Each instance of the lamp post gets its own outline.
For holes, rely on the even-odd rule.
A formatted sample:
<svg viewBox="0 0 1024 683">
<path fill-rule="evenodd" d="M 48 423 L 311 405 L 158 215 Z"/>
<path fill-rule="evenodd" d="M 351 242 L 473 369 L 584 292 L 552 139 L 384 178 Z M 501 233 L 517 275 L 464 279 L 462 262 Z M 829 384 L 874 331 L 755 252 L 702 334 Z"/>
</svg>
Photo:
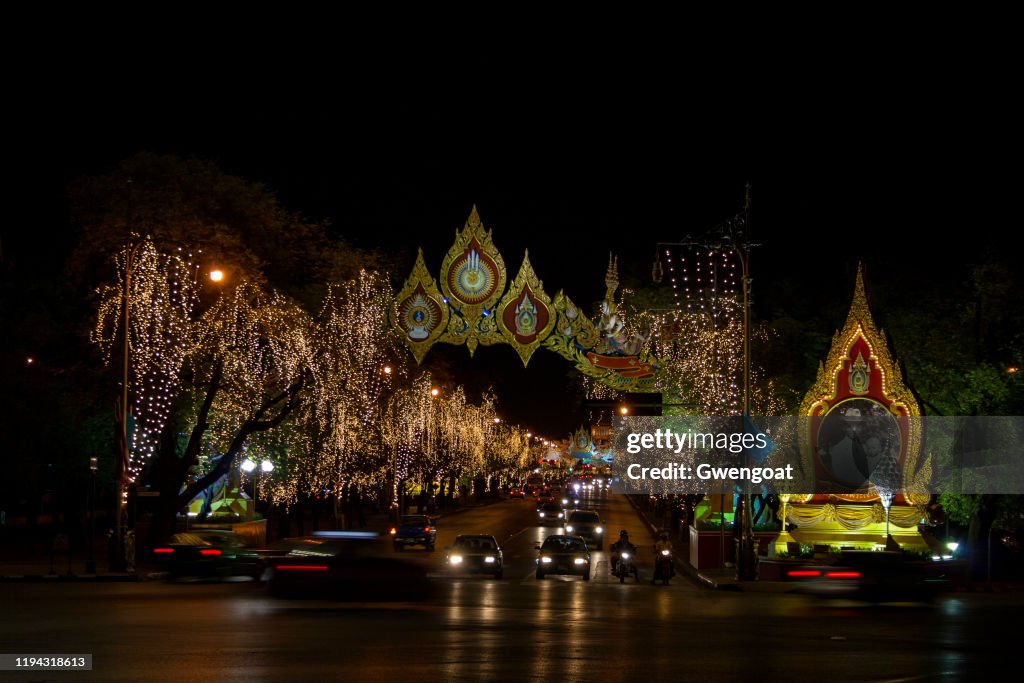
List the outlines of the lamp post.
<svg viewBox="0 0 1024 683">
<path fill-rule="evenodd" d="M 115 461 L 115 477 L 116 485 L 114 538 L 110 540 L 115 544 L 111 569 L 115 571 L 124 571 L 130 566 L 134 566 L 134 557 L 127 557 L 125 538 L 127 523 L 127 508 L 126 504 L 127 486 L 130 476 L 129 422 L 130 410 L 128 399 L 130 352 L 130 313 L 132 278 L 139 250 L 147 241 L 146 237 L 136 238 L 128 252 L 125 263 L 124 270 L 122 300 L 123 347 L 122 352 L 122 378 L 120 402 L 117 410 L 119 451 Z"/>
<path fill-rule="evenodd" d="M 85 568 L 85 574 L 96 574 L 95 549 L 95 512 L 96 490 L 96 472 L 98 464 L 98 458 L 94 456 L 90 458 L 89 470 L 90 468 L 90 488 L 87 492 L 88 520 L 88 532 L 89 536 L 88 551 L 88 557 Z"/>
<path fill-rule="evenodd" d="M 750 370 L 751 364 L 750 343 L 750 248 L 757 245 L 751 243 L 750 230 L 751 185 L 746 183 L 743 213 L 719 226 L 721 236 L 729 247 L 736 253 L 741 267 L 743 319 L 743 363 L 742 414 L 745 422 L 749 415 L 750 407 Z M 754 543 L 751 514 L 751 496 L 748 482 L 740 499 L 742 512 L 739 516 L 740 533 L 740 545 L 737 560 L 737 580 L 754 580 L 756 576 L 756 549 Z M 690 241 L 691 242 L 659 242 L 658 245 L 697 246 L 708 248 L 708 244 Z M 709 248 L 722 248 L 721 240 Z M 660 277 L 656 276 L 656 281 L 660 281 Z"/>
<path fill-rule="evenodd" d="M 115 418 L 118 446 L 118 452 L 115 457 L 114 470 L 116 489 L 113 549 L 111 560 L 111 570 L 135 572 L 135 553 L 134 532 L 127 529 L 128 523 L 128 511 L 127 506 L 128 486 L 132 479 L 130 469 L 129 423 L 131 412 L 129 401 L 130 360 L 131 356 L 131 313 L 133 276 L 142 247 L 150 242 L 149 235 L 133 236 L 125 260 L 122 287 L 122 316 L 123 334 L 121 392 Z M 225 273 L 217 268 L 209 271 L 210 280 L 219 284 L 225 279 Z"/>
<path fill-rule="evenodd" d="M 745 189 L 744 213 L 742 223 L 742 234 L 738 236 L 730 223 L 730 238 L 740 261 L 741 269 L 743 304 L 743 419 L 747 421 L 750 411 L 750 308 L 749 291 L 750 281 L 749 272 L 750 242 L 749 228 L 750 222 L 750 183 Z M 748 481 L 745 485 L 742 503 L 740 550 L 737 560 L 737 580 L 750 581 L 756 579 L 756 549 L 752 526 L 750 485 Z M 744 241 L 740 242 L 741 236 Z"/>
</svg>

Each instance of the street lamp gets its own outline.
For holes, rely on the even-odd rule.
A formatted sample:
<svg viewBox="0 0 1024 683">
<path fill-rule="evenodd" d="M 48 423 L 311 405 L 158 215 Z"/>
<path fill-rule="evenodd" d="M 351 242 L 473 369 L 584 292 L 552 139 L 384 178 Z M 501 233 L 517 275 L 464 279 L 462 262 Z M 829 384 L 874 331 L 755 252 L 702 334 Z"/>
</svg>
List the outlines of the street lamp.
<svg viewBox="0 0 1024 683">
<path fill-rule="evenodd" d="M 727 238 L 727 243 L 737 255 L 741 268 L 743 316 L 743 366 L 742 411 L 745 428 L 750 409 L 750 267 L 749 260 L 751 247 L 756 246 L 750 242 L 750 193 L 751 187 L 749 183 L 745 186 L 745 197 L 743 213 L 728 221 L 722 227 L 722 237 Z M 737 558 L 737 580 L 754 580 L 756 576 L 756 552 L 752 530 L 750 486 L 748 482 L 740 499 L 742 510 L 739 520 L 741 532 L 739 554 Z M 680 243 L 661 242 L 659 245 L 699 246 L 708 247 L 707 244 L 691 242 Z M 711 248 L 719 248 L 723 246 L 720 242 Z M 626 414 L 624 407 L 620 412 Z"/>
<path fill-rule="evenodd" d="M 132 280 L 140 250 L 149 240 L 149 235 L 139 237 L 135 237 L 126 257 L 124 268 L 122 302 L 123 347 L 122 352 L 122 380 L 120 404 L 117 408 L 115 422 L 121 422 L 117 426 L 119 454 L 115 461 L 114 473 L 116 484 L 115 516 L 114 525 L 114 551 L 111 569 L 117 571 L 135 571 L 134 537 L 129 543 L 128 533 L 133 533 L 127 529 L 127 506 L 128 484 L 131 478 L 130 471 L 129 425 L 130 407 L 128 399 L 129 387 L 130 345 L 130 315 Z M 224 272 L 216 269 L 209 272 L 210 280 L 219 283 L 224 279 Z"/>
<path fill-rule="evenodd" d="M 96 574 L 95 549 L 95 512 L 96 490 L 96 472 L 98 465 L 98 458 L 94 456 L 90 458 L 89 466 L 91 483 L 90 483 L 91 495 L 88 495 L 89 539 L 88 549 L 89 553 L 85 569 L 86 574 Z"/>
</svg>

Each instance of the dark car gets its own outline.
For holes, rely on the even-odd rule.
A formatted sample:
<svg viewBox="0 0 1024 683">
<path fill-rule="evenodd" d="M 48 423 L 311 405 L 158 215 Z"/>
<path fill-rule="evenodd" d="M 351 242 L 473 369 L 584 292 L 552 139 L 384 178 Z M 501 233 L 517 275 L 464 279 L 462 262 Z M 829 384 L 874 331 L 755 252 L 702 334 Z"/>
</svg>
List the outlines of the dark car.
<svg viewBox="0 0 1024 683">
<path fill-rule="evenodd" d="M 279 545 L 285 554 L 267 560 L 269 567 L 268 587 L 271 593 L 278 596 L 366 600 L 418 600 L 428 597 L 430 588 L 425 569 L 413 563 L 398 559 L 391 555 L 373 532 L 340 532 L 317 532 L 312 536 L 288 539 Z"/>
<path fill-rule="evenodd" d="M 509 494 L 509 498 L 525 498 L 526 496 L 525 491 L 520 488 L 512 488 Z"/>
<path fill-rule="evenodd" d="M 214 578 L 237 576 L 246 576 L 259 579 L 263 570 L 263 565 L 259 554 L 249 548 L 245 537 L 227 530 L 198 530 L 173 535 L 169 543 L 153 548 L 154 557 L 171 578 L 195 577 Z"/>
<path fill-rule="evenodd" d="M 948 585 L 944 576 L 931 576 L 927 570 L 931 568 L 925 562 L 907 558 L 902 552 L 868 551 L 842 551 L 836 558 L 835 562 L 825 565 L 806 565 L 787 570 L 786 580 L 800 581 L 799 591 L 822 597 L 848 598 L 873 602 L 912 601 L 928 601 Z"/>
<path fill-rule="evenodd" d="M 561 525 L 564 518 L 564 512 L 562 507 L 556 502 L 552 500 L 542 504 L 537 510 L 538 523 L 542 526 L 550 524 L 554 524 Z"/>
<path fill-rule="evenodd" d="M 603 527 L 598 513 L 591 510 L 574 510 L 566 513 L 566 519 L 564 523 L 564 530 L 566 535 L 582 537 L 587 543 L 588 548 L 595 550 L 601 550 L 603 543 Z"/>
<path fill-rule="evenodd" d="M 396 551 L 400 551 L 410 545 L 422 545 L 429 551 L 434 551 L 437 532 L 436 523 L 427 515 L 406 515 L 401 517 L 399 524 L 389 529 L 393 539 L 393 546 Z"/>
<path fill-rule="evenodd" d="M 559 574 L 580 575 L 584 581 L 590 581 L 590 553 L 585 542 L 577 536 L 553 535 L 547 537 L 543 543 L 537 546 L 539 553 L 536 563 L 536 578 L 541 579 L 550 574 Z"/>
<path fill-rule="evenodd" d="M 500 547 L 494 537 L 489 535 L 459 535 L 448 550 L 446 561 L 448 567 L 453 573 L 472 574 L 490 574 L 497 579 L 503 578 L 503 555 Z"/>
</svg>

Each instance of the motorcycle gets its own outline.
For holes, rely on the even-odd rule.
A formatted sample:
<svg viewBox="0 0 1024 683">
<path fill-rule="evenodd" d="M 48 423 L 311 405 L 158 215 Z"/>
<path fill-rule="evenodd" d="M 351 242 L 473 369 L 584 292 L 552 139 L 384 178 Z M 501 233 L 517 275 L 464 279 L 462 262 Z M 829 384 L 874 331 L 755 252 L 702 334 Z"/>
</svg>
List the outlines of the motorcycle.
<svg viewBox="0 0 1024 683">
<path fill-rule="evenodd" d="M 663 585 L 667 585 L 674 574 L 674 567 L 672 551 L 668 549 L 664 549 L 656 554 L 654 575 L 650 582 L 653 584 L 660 579 Z"/>
<path fill-rule="evenodd" d="M 613 569 L 613 575 L 619 577 L 620 583 L 624 583 L 626 577 L 632 575 L 638 583 L 639 581 L 639 573 L 634 561 L 633 553 L 627 550 L 622 550 L 617 553 L 617 560 Z"/>
</svg>

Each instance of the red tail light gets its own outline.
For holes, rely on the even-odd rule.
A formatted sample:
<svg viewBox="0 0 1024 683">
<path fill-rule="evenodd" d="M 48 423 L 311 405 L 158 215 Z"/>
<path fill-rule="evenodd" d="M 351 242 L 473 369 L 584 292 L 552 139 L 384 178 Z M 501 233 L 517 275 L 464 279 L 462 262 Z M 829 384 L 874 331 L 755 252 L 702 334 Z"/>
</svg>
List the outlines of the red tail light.
<svg viewBox="0 0 1024 683">
<path fill-rule="evenodd" d="M 824 575 L 828 578 L 842 579 L 843 578 L 847 579 L 858 578 L 862 577 L 860 571 L 829 571 Z"/>
<path fill-rule="evenodd" d="M 223 552 L 219 549 L 202 549 L 199 551 L 201 556 L 220 556 Z"/>
<path fill-rule="evenodd" d="M 803 577 L 813 577 L 820 576 L 821 572 L 817 570 L 791 570 L 787 572 L 787 576 L 796 578 Z"/>
<path fill-rule="evenodd" d="M 424 527 L 423 532 L 425 533 L 429 533 L 431 529 L 428 525 L 427 527 Z"/>
<path fill-rule="evenodd" d="M 325 565 L 280 565 L 276 568 L 281 571 L 327 571 L 328 567 Z"/>
<path fill-rule="evenodd" d="M 175 549 L 167 547 L 160 547 L 153 550 L 154 554 L 173 554 Z"/>
<path fill-rule="evenodd" d="M 397 534 L 397 530 L 395 527 L 391 527 L 393 528 L 390 528 L 390 533 L 391 535 L 395 535 Z"/>
</svg>

